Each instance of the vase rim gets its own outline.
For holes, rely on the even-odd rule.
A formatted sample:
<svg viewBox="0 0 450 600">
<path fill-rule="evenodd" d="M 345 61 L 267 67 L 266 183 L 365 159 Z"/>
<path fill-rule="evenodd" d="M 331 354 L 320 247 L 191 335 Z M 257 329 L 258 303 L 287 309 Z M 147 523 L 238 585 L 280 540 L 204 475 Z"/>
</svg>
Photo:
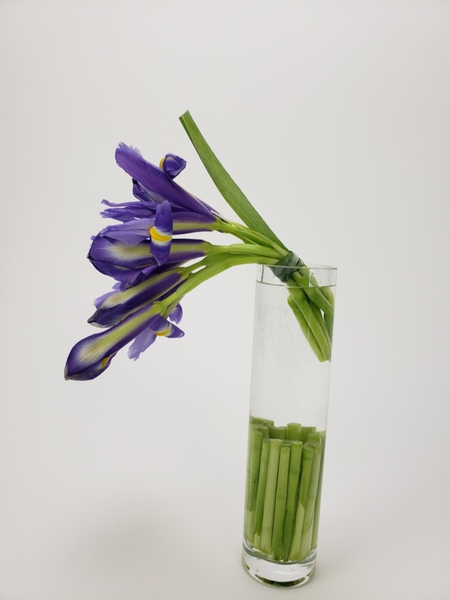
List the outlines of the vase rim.
<svg viewBox="0 0 450 600">
<path fill-rule="evenodd" d="M 305 269 L 307 273 L 302 273 L 308 277 L 308 283 L 303 287 L 317 287 L 332 287 L 336 286 L 338 267 L 316 264 L 306 264 L 301 267 L 295 266 L 283 266 L 283 278 L 279 278 L 274 272 L 275 269 L 267 265 L 257 265 L 257 282 L 277 286 L 290 287 L 288 280 L 290 276 L 289 273 L 299 271 L 299 269 Z"/>
</svg>

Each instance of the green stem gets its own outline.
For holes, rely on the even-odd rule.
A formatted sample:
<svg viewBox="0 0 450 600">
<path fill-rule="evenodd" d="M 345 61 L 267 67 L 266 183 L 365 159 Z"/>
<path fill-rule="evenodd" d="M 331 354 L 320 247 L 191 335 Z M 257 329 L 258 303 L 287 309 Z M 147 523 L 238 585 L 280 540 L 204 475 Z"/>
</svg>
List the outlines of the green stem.
<svg viewBox="0 0 450 600">
<path fill-rule="evenodd" d="M 300 270 L 293 273 L 292 278 L 296 285 L 302 288 L 311 303 L 311 306 L 315 313 L 317 322 L 323 330 L 325 336 L 329 341 L 329 351 L 326 360 L 331 358 L 331 346 L 334 318 L 334 295 L 332 289 L 326 286 L 319 287 L 315 278 L 308 268 L 304 265 Z M 323 354 L 323 349 L 322 347 L 319 354 Z M 320 311 L 324 312 L 322 316 Z"/>
<path fill-rule="evenodd" d="M 253 426 L 259 431 L 262 433 L 263 438 L 267 438 L 270 437 L 269 432 L 269 427 L 270 426 L 257 423 L 256 422 Z"/>
<path fill-rule="evenodd" d="M 294 276 L 301 279 L 302 283 L 300 284 L 304 287 L 307 287 L 313 289 L 318 289 L 321 293 L 334 308 L 334 295 L 332 289 L 328 286 L 320 286 L 315 277 L 312 271 L 308 268 L 306 264 L 302 264 L 304 265 L 300 267 L 295 272 Z"/>
<path fill-rule="evenodd" d="M 287 426 L 287 439 L 292 440 L 301 441 L 301 437 L 302 427 L 299 423 L 289 423 Z"/>
<path fill-rule="evenodd" d="M 286 255 L 287 251 L 285 247 L 268 238 L 268 237 L 241 224 L 229 221 L 219 221 L 215 230 L 225 233 L 231 234 L 245 242 L 256 242 L 264 246 L 273 248 L 280 254 L 280 258 Z"/>
<path fill-rule="evenodd" d="M 318 541 L 318 533 L 320 517 L 320 511 L 322 490 L 323 472 L 324 464 L 325 444 L 326 440 L 325 436 L 325 432 L 320 432 L 322 437 L 322 458 L 320 468 L 319 482 L 315 507 L 314 520 L 313 530 L 312 537 L 312 548 L 316 548 Z"/>
<path fill-rule="evenodd" d="M 272 248 L 264 246 L 253 244 L 242 243 L 240 244 L 235 244 L 220 246 L 213 246 L 212 253 L 218 252 L 222 252 L 234 255 L 254 255 L 260 257 L 264 257 L 273 258 L 278 260 L 280 259 L 280 255 L 278 251 Z"/>
<path fill-rule="evenodd" d="M 263 436 L 262 432 L 258 430 L 257 425 L 250 425 L 249 431 L 248 448 L 247 475 L 246 498 L 246 513 L 247 537 L 249 541 L 253 543 L 253 538 L 255 530 L 255 516 L 256 494 L 258 487 L 259 466 Z"/>
<path fill-rule="evenodd" d="M 301 477 L 299 493 L 296 513 L 295 526 L 289 556 L 289 560 L 294 561 L 299 560 L 300 552 L 300 545 L 302 537 L 303 526 L 307 502 L 308 492 L 311 476 L 312 467 L 314 455 L 314 449 L 306 444 L 303 448 L 302 458 Z"/>
<path fill-rule="evenodd" d="M 331 334 L 333 325 L 334 305 L 334 295 L 330 287 L 324 286 L 320 287 L 315 277 L 308 267 L 305 265 L 292 273 L 292 278 L 295 282 L 296 286 L 301 287 L 310 300 L 324 313 L 328 333 L 331 339 Z M 265 246 L 269 246 L 277 253 L 270 256 L 274 256 L 278 255 L 281 259 L 287 254 L 285 249 L 263 235 L 237 223 L 220 221 L 217 230 L 225 233 L 229 233 L 241 239 L 246 242 L 257 242 Z"/>
<path fill-rule="evenodd" d="M 301 464 L 302 451 L 303 447 L 303 443 L 299 441 L 293 440 L 291 444 L 288 485 L 287 492 L 286 510 L 283 533 L 282 550 L 282 559 L 286 561 L 289 559 L 289 552 L 292 542 L 293 530 L 295 514 L 295 510 L 297 503 Z"/>
<path fill-rule="evenodd" d="M 277 439 L 270 439 L 270 450 L 266 488 L 264 502 L 264 510 L 261 537 L 261 550 L 267 554 L 272 555 L 272 537 L 274 517 L 276 492 L 277 484 L 279 460 L 282 441 Z"/>
<path fill-rule="evenodd" d="M 285 517 L 289 472 L 289 465 L 291 449 L 289 444 L 282 444 L 280 452 L 278 475 L 276 495 L 272 542 L 273 550 L 273 556 L 274 560 L 279 561 L 282 557 L 282 550 L 283 532 Z"/>
<path fill-rule="evenodd" d="M 168 314 L 176 304 L 180 302 L 185 295 L 209 279 L 234 266 L 248 264 L 264 264 L 271 265 L 276 264 L 277 259 L 253 255 L 244 256 L 236 255 L 231 256 L 224 253 L 218 253 L 214 259 L 214 254 L 201 261 L 205 266 L 194 272 L 190 272 L 186 281 L 172 294 L 158 303 L 163 307 L 161 314 Z M 199 268 L 199 263 L 196 263 L 189 268 Z"/>
<path fill-rule="evenodd" d="M 312 547 L 312 539 L 315 507 L 317 497 L 321 466 L 322 452 L 322 443 L 310 441 L 307 445 L 314 445 L 314 455 L 312 465 L 311 477 L 309 486 L 302 533 L 299 556 L 299 561 L 305 558 L 310 554 Z"/>
<path fill-rule="evenodd" d="M 276 439 L 285 440 L 287 431 L 285 426 L 269 426 L 269 437 L 273 439 Z"/>
<path fill-rule="evenodd" d="M 264 508 L 264 503 L 267 479 L 269 460 L 271 443 L 269 438 L 263 439 L 260 463 L 260 469 L 256 501 L 255 516 L 255 533 L 254 546 L 260 548 L 260 544 L 256 540 L 261 537 Z"/>
<path fill-rule="evenodd" d="M 209 279 L 234 266 L 246 264 L 265 264 L 272 265 L 276 262 L 275 259 L 251 255 L 247 256 L 242 256 L 237 255 L 225 258 L 206 267 L 200 271 L 191 274 L 186 282 L 181 285 L 175 293 L 180 296 L 183 296 L 197 287 L 202 283 Z"/>
<path fill-rule="evenodd" d="M 303 289 L 296 287 L 289 287 L 289 292 L 302 316 L 304 320 L 308 325 L 320 351 L 323 357 L 323 360 L 329 360 L 331 356 L 331 344 L 329 336 L 325 328 L 321 325 L 322 319 L 320 312 L 321 311 L 315 312 L 305 294 Z M 307 338 L 311 345 L 312 338 Z"/>
<path fill-rule="evenodd" d="M 333 338 L 334 317 L 334 312 L 333 315 L 330 315 L 324 314 L 324 320 L 331 342 Z"/>
<path fill-rule="evenodd" d="M 253 416 L 251 414 L 250 419 L 250 423 L 254 424 L 267 425 L 267 426 L 274 425 L 274 421 L 272 420 L 262 418 Z"/>
<path fill-rule="evenodd" d="M 326 341 L 327 347 L 329 352 L 328 361 L 331 357 L 331 341 L 325 321 L 323 316 L 319 308 L 316 304 L 311 303 L 311 307 L 314 314 L 317 322 L 322 332 L 323 337 Z"/>
<path fill-rule="evenodd" d="M 334 308 L 334 295 L 332 289 L 328 286 L 319 286 L 317 281 L 313 274 L 307 266 L 303 265 L 299 271 L 302 276 L 306 277 L 314 287 L 320 289 L 322 293 Z"/>
<path fill-rule="evenodd" d="M 305 318 L 302 312 L 295 301 L 291 294 L 289 295 L 287 300 L 289 305 L 301 328 L 305 338 L 314 352 L 320 362 L 324 362 L 325 358 L 319 345 L 313 333 L 311 328 Z"/>
<path fill-rule="evenodd" d="M 314 426 L 306 426 L 302 428 L 301 440 L 305 445 L 309 440 L 310 442 L 310 436 L 316 432 L 316 427 Z"/>
</svg>

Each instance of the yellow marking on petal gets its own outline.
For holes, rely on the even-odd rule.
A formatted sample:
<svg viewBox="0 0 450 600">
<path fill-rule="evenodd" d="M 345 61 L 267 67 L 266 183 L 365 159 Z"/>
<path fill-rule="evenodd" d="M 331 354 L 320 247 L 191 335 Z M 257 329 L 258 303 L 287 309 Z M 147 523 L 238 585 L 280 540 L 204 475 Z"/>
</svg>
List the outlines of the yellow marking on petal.
<svg viewBox="0 0 450 600">
<path fill-rule="evenodd" d="M 161 169 L 163 168 L 163 164 L 165 159 L 165 157 L 166 156 L 162 157 L 159 163 L 159 168 Z"/>
<path fill-rule="evenodd" d="M 107 357 L 102 360 L 100 368 L 103 369 L 106 367 L 110 359 L 110 356 Z"/>
<path fill-rule="evenodd" d="M 152 226 L 149 231 L 151 237 L 153 241 L 160 242 L 170 242 L 172 238 L 170 234 L 169 236 L 162 234 L 156 230 L 154 226 Z"/>
<path fill-rule="evenodd" d="M 166 336 L 169 332 L 170 334 L 171 327 L 170 323 L 169 326 L 164 331 L 160 332 L 155 332 L 157 336 Z"/>
</svg>

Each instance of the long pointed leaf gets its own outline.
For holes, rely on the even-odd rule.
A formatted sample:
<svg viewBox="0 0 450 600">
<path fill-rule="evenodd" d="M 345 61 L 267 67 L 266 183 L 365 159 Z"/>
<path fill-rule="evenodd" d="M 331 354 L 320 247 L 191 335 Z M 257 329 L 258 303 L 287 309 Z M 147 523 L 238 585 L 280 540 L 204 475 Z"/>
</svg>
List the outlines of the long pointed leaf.
<svg viewBox="0 0 450 600">
<path fill-rule="evenodd" d="M 188 110 L 179 118 L 182 124 L 205 167 L 216 186 L 224 198 L 234 211 L 248 227 L 263 235 L 285 249 L 284 245 L 270 228 L 246 197 L 224 168 L 204 138 Z"/>
</svg>

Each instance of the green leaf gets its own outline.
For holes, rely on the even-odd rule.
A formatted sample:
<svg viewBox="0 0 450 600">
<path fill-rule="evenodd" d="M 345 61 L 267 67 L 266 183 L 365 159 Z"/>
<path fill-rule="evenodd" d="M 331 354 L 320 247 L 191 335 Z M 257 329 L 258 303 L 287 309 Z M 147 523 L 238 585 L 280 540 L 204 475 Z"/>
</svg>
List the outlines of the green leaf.
<svg viewBox="0 0 450 600">
<path fill-rule="evenodd" d="M 263 235 L 280 246 L 284 249 L 286 248 L 275 234 L 256 210 L 224 168 L 206 141 L 189 112 L 188 110 L 179 118 L 182 124 L 205 167 L 216 186 L 224 198 L 234 211 L 249 228 Z"/>
</svg>

